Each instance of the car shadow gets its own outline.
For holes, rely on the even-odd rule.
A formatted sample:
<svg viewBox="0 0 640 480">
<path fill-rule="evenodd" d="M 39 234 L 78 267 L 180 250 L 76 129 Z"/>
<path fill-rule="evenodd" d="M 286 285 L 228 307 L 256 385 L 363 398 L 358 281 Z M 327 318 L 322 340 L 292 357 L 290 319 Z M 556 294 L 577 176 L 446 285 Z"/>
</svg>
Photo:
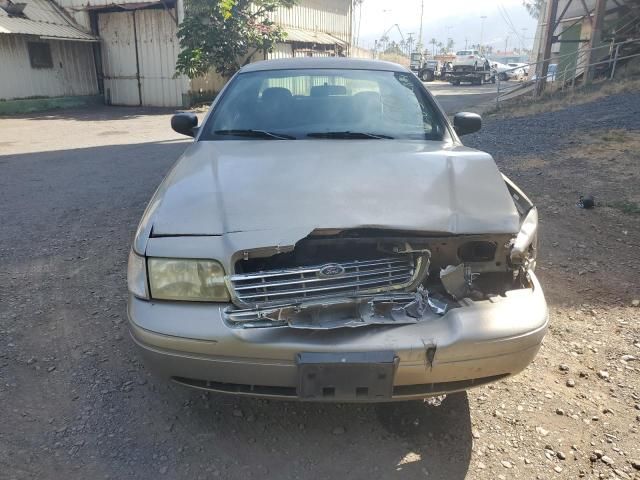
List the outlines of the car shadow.
<svg viewBox="0 0 640 480">
<path fill-rule="evenodd" d="M 398 478 L 407 479 L 431 477 L 453 480 L 466 478 L 471 457 L 472 441 L 469 405 L 466 393 L 450 395 L 438 407 L 419 401 L 378 404 L 336 404 L 302 403 L 234 397 L 204 392 L 189 392 L 177 385 L 168 388 L 175 400 L 182 399 L 183 408 L 172 427 L 174 435 L 191 437 L 202 449 L 186 461 L 195 462 L 203 458 L 216 458 L 218 464 L 213 471 L 222 469 L 223 478 L 240 478 L 247 470 L 262 469 L 271 478 Z"/>
</svg>

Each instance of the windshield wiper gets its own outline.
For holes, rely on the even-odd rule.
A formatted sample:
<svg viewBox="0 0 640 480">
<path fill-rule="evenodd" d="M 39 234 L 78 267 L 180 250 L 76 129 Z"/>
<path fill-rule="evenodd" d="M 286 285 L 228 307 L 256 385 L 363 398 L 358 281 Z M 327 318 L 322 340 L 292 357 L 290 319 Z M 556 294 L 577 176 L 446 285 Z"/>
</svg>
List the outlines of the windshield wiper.
<svg viewBox="0 0 640 480">
<path fill-rule="evenodd" d="M 347 139 L 393 139 L 394 137 L 382 134 L 362 132 L 344 131 L 332 131 L 328 132 L 314 132 L 306 134 L 308 137 L 317 138 L 324 138 Z"/>
<path fill-rule="evenodd" d="M 214 131 L 214 135 L 221 135 L 240 136 L 258 138 L 274 139 L 283 140 L 295 140 L 296 137 L 289 135 L 280 133 L 270 132 L 265 130 L 245 129 L 230 129 L 226 130 L 218 130 Z"/>
</svg>

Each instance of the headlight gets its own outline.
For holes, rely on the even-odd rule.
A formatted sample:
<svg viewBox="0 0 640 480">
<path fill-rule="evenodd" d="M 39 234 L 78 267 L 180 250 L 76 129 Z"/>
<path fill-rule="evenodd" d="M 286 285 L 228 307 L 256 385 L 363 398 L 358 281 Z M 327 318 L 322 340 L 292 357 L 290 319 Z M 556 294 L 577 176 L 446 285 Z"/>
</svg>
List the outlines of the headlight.
<svg viewBox="0 0 640 480">
<path fill-rule="evenodd" d="M 224 270 L 219 262 L 211 260 L 148 258 L 148 265 L 150 291 L 152 299 L 223 302 L 228 301 L 229 297 L 224 281 Z"/>
<path fill-rule="evenodd" d="M 128 290 L 134 295 L 138 297 L 148 299 L 146 269 L 144 257 L 139 256 L 132 251 L 130 251 L 128 262 L 127 276 Z"/>
</svg>

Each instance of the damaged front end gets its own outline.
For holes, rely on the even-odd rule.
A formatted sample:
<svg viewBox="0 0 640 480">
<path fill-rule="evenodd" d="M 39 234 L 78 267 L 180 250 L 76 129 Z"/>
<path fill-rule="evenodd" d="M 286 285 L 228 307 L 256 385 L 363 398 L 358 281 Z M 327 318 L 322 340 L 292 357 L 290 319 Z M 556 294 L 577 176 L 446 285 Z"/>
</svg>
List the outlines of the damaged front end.
<svg viewBox="0 0 640 480">
<path fill-rule="evenodd" d="M 227 277 L 226 282 L 234 305 L 224 309 L 223 318 L 229 327 L 242 329 L 279 327 L 322 330 L 379 325 L 403 325 L 428 321 L 444 315 L 452 309 L 465 307 L 467 299 L 475 301 L 488 300 L 494 296 L 505 296 L 508 291 L 532 287 L 527 272 L 535 266 L 535 228 L 532 217 L 537 221 L 535 209 L 521 192 L 506 182 L 522 217 L 522 231 L 517 234 L 457 235 L 426 235 L 414 232 L 397 232 L 377 229 L 317 230 L 290 249 L 263 249 L 241 252 L 235 260 L 234 267 L 236 273 Z"/>
</svg>

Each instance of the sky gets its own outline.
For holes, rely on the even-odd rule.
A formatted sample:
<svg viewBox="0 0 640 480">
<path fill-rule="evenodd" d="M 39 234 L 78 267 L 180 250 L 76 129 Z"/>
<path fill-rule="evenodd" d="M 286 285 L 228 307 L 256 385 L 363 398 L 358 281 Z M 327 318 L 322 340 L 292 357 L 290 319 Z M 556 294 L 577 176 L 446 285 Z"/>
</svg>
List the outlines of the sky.
<svg viewBox="0 0 640 480">
<path fill-rule="evenodd" d="M 465 40 L 469 45 L 479 43 L 482 35 L 482 44 L 493 45 L 495 49 L 504 50 L 505 42 L 509 50 L 514 46 L 532 48 L 537 22 L 532 18 L 519 0 L 424 0 L 423 41 L 425 48 L 430 48 L 429 39 L 434 38 L 445 44 L 447 38 L 452 38 L 455 43 L 454 48 L 458 50 L 465 48 Z M 417 39 L 420 23 L 420 8 L 421 0 L 364 0 L 362 4 L 362 13 L 358 44 L 362 47 L 372 48 L 375 40 L 380 38 L 387 29 L 397 23 L 406 39 L 409 32 L 414 32 L 413 38 Z M 391 40 L 399 42 L 402 38 L 394 26 L 388 34 Z M 359 13 L 356 8 L 356 22 L 354 32 L 357 36 Z M 482 16 L 487 16 L 483 21 Z"/>
</svg>

